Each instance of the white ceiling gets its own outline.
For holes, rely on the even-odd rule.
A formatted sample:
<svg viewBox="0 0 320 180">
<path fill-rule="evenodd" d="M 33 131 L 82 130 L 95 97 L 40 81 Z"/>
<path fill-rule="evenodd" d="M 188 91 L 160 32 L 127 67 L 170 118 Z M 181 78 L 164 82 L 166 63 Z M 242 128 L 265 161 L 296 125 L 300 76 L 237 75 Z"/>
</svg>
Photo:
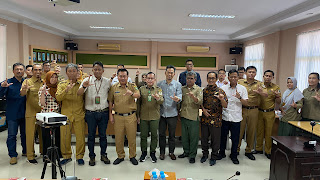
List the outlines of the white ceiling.
<svg viewBox="0 0 320 180">
<path fill-rule="evenodd" d="M 81 3 L 69 6 L 54 6 L 46 0 L 0 0 L 0 17 L 18 22 L 22 22 L 36 28 L 62 35 L 77 38 L 121 39 L 147 40 L 192 41 L 225 41 L 246 39 L 277 30 L 320 19 L 320 0 L 269 0 L 265 1 L 259 0 L 179 0 L 81 0 Z M 64 13 L 63 10 L 79 10 L 102 11 L 109 11 L 113 15 L 69 15 Z M 235 15 L 235 19 L 225 19 L 191 18 L 187 16 L 191 13 L 209 14 Z M 117 26 L 124 27 L 124 30 L 89 29 L 89 26 Z M 215 32 L 210 32 L 182 31 L 181 28 L 192 28 L 215 29 Z M 308 13 L 314 13 L 309 16 Z"/>
</svg>

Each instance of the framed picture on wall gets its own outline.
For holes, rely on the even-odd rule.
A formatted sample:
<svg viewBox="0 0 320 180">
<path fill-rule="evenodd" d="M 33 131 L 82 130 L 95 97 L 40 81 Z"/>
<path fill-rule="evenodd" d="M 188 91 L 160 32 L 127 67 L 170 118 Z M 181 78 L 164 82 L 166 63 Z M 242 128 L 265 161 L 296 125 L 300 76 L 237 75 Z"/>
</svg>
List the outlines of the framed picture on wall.
<svg viewBox="0 0 320 180">
<path fill-rule="evenodd" d="M 58 62 L 61 62 L 61 54 L 58 54 Z"/>
<path fill-rule="evenodd" d="M 46 60 L 46 53 L 42 53 L 42 61 L 45 62 Z"/>
<path fill-rule="evenodd" d="M 55 58 L 53 59 L 57 61 L 58 57 L 57 59 L 57 54 L 54 54 Z"/>
<path fill-rule="evenodd" d="M 67 64 L 68 60 L 68 55 L 65 55 L 65 61 Z"/>
<path fill-rule="evenodd" d="M 54 54 L 52 52 L 51 57 L 51 63 L 54 59 Z"/>
<path fill-rule="evenodd" d="M 37 53 L 35 52 L 33 52 L 33 62 L 36 62 L 37 60 Z"/>
<path fill-rule="evenodd" d="M 50 61 L 50 53 L 47 53 L 47 61 L 51 62 Z"/>
<path fill-rule="evenodd" d="M 41 62 L 41 54 L 42 53 L 38 52 L 38 57 L 37 55 L 38 59 L 38 62 Z"/>
<path fill-rule="evenodd" d="M 65 58 L 63 54 L 61 57 L 61 62 L 65 62 Z"/>
</svg>

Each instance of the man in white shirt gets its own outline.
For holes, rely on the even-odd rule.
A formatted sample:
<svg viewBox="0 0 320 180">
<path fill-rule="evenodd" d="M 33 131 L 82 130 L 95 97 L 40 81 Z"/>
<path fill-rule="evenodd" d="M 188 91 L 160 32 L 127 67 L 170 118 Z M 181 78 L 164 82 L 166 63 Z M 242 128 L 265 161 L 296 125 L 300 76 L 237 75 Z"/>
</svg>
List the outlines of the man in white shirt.
<svg viewBox="0 0 320 180">
<path fill-rule="evenodd" d="M 104 73 L 103 64 L 97 61 L 93 63 L 93 69 L 92 69 L 94 76 L 90 76 L 84 79 L 77 93 L 79 95 L 85 94 L 85 107 L 86 111 L 85 116 L 85 120 L 88 126 L 88 143 L 89 155 L 90 159 L 89 163 L 90 167 L 95 165 L 95 155 L 94 151 L 96 128 L 98 127 L 99 138 L 101 151 L 100 152 L 101 156 L 101 160 L 106 164 L 110 164 L 110 160 L 108 159 L 106 151 L 107 147 L 107 142 L 106 131 L 108 123 L 109 117 L 108 103 L 107 100 L 108 96 L 108 92 L 111 86 L 111 82 L 109 78 L 102 77 L 103 71 Z"/>
<path fill-rule="evenodd" d="M 228 77 L 230 84 L 222 86 L 222 88 L 226 94 L 228 99 L 228 103 L 227 108 L 223 108 L 221 133 L 220 150 L 219 154 L 221 158 L 226 157 L 225 152 L 229 131 L 231 132 L 232 147 L 230 157 L 234 164 L 239 164 L 239 160 L 237 158 L 237 147 L 239 142 L 240 126 L 242 118 L 242 105 L 247 106 L 248 100 L 248 95 L 247 91 L 245 87 L 237 83 L 239 78 L 239 74 L 237 70 L 233 69 L 228 72 Z"/>
<path fill-rule="evenodd" d="M 225 79 L 226 77 L 226 71 L 223 69 L 219 69 L 218 74 L 218 80 L 216 81 L 216 85 L 220 88 L 225 85 L 229 84 L 229 82 Z"/>
<path fill-rule="evenodd" d="M 113 75 L 114 79 L 113 77 L 112 80 L 111 85 L 113 85 L 118 82 L 119 82 L 118 77 L 118 75 L 117 77 L 115 72 Z M 117 70 L 122 69 L 124 69 L 125 68 L 123 64 L 118 64 L 117 66 Z M 128 77 L 128 82 L 132 83 L 132 81 L 130 77 Z"/>
</svg>

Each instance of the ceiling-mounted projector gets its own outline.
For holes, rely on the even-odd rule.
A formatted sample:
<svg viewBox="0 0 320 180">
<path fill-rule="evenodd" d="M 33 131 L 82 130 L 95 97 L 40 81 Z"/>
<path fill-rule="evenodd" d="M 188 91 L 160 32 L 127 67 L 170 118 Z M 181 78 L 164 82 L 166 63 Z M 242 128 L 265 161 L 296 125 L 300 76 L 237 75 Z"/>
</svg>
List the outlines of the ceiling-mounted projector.
<svg viewBox="0 0 320 180">
<path fill-rule="evenodd" d="M 57 5 L 66 6 L 73 5 L 81 2 L 79 1 L 81 0 L 48 0 L 49 3 L 52 3 Z"/>
</svg>

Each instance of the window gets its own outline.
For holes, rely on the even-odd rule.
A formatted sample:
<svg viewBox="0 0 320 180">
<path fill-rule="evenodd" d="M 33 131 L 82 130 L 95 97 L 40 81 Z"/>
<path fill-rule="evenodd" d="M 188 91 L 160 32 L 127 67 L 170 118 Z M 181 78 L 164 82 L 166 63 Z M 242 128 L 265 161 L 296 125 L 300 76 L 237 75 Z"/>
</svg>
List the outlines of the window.
<svg viewBox="0 0 320 180">
<path fill-rule="evenodd" d="M 6 51 L 6 26 L 1 24 L 0 25 L 0 81 L 1 81 L 5 80 L 6 76 L 7 63 L 6 56 L 7 58 Z"/>
<path fill-rule="evenodd" d="M 314 31 L 306 33 L 300 34 L 297 37 L 296 53 L 295 64 L 294 76 L 296 77 L 297 81 L 297 86 L 301 92 L 302 91 L 308 87 L 308 81 L 307 81 L 309 73 L 314 72 L 319 72 L 320 70 L 320 30 L 316 31 Z"/>
<path fill-rule="evenodd" d="M 257 74 L 255 78 L 256 79 L 262 81 L 263 73 L 263 69 L 264 51 L 264 46 L 263 42 L 258 44 L 247 46 L 245 48 L 244 67 L 253 66 L 255 66 L 257 69 Z"/>
</svg>

